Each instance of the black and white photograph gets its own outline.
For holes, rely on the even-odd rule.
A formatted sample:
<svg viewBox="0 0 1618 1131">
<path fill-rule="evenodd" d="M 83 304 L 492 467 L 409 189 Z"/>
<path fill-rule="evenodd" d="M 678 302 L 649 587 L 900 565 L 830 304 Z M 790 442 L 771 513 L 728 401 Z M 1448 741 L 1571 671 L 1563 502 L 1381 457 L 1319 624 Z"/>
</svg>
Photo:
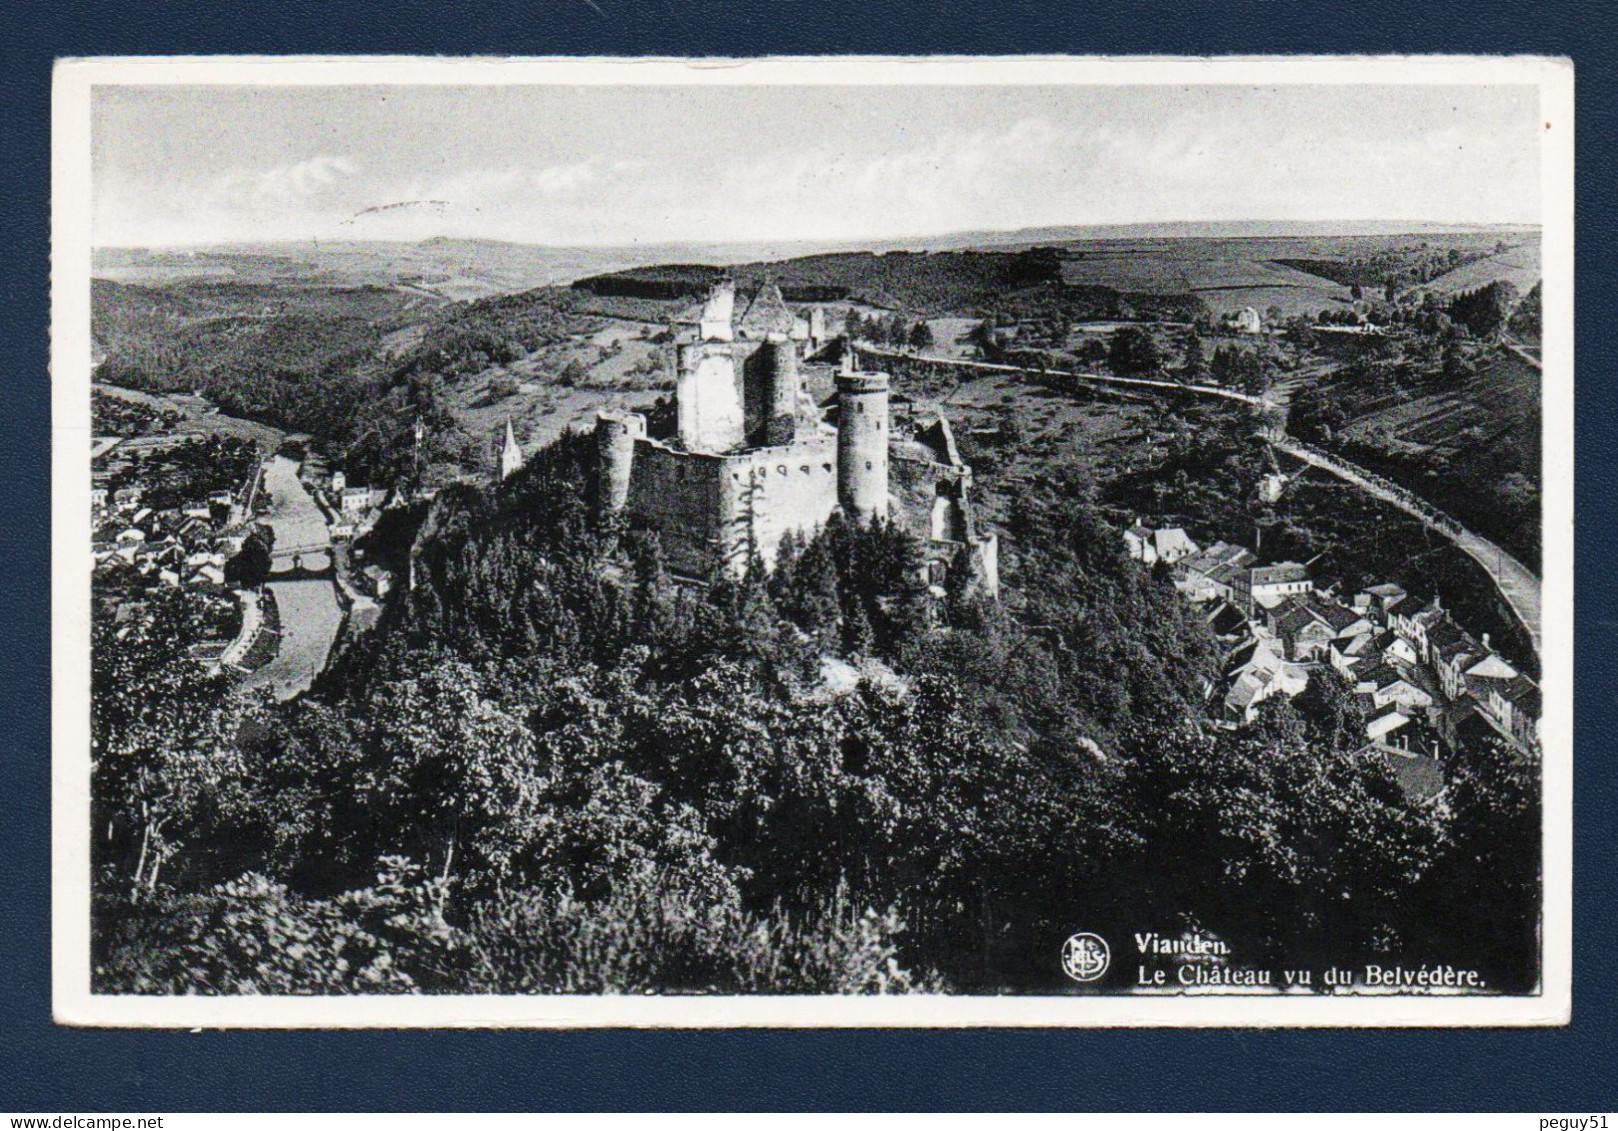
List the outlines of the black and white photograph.
<svg viewBox="0 0 1618 1131">
<path fill-rule="evenodd" d="M 1394 60 L 836 60 L 86 60 L 58 65 L 53 136 L 55 1006 L 59 1021 L 92 1025 L 1551 1025 L 1569 1018 L 1572 735 L 1572 76 L 1568 64 L 1533 58 Z"/>
</svg>

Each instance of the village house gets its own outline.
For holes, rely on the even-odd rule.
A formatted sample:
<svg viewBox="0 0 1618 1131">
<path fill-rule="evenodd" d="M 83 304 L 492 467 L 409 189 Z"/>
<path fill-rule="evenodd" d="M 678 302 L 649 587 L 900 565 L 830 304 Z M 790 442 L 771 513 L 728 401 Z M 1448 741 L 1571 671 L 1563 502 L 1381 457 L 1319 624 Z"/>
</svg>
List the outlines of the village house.
<svg viewBox="0 0 1618 1131">
<path fill-rule="evenodd" d="M 1497 681 L 1490 687 L 1490 699 L 1484 708 L 1519 745 L 1529 748 L 1537 747 L 1539 740 L 1539 720 L 1542 708 L 1541 696 L 1537 685 L 1524 675 L 1512 680 Z"/>
<path fill-rule="evenodd" d="M 1373 742 L 1379 742 L 1392 732 L 1409 724 L 1411 720 L 1404 708 L 1397 704 L 1390 704 L 1380 708 L 1372 707 L 1366 714 L 1366 737 Z"/>
<path fill-rule="evenodd" d="M 1297 662 L 1332 661 L 1328 653 L 1333 643 L 1341 639 L 1368 637 L 1374 632 L 1374 626 L 1362 615 L 1315 593 L 1304 597 L 1292 596 L 1267 610 L 1264 619 L 1276 636 L 1284 642 L 1289 658 Z"/>
<path fill-rule="evenodd" d="M 1238 573 L 1235 579 L 1235 602 L 1252 613 L 1258 608 L 1273 608 L 1292 595 L 1313 592 L 1314 584 L 1307 567 L 1299 563 L 1289 561 L 1267 566 L 1254 566 Z"/>
<path fill-rule="evenodd" d="M 1182 528 L 1166 528 L 1154 529 L 1140 524 L 1125 531 L 1126 549 L 1132 559 L 1151 565 L 1159 561 L 1173 563 L 1198 553 L 1198 548 Z"/>
<path fill-rule="evenodd" d="M 1263 332 L 1263 325 L 1262 320 L 1257 310 L 1250 305 L 1224 316 L 1223 323 L 1226 328 L 1234 332 L 1242 334 L 1258 334 Z"/>
<path fill-rule="evenodd" d="M 1392 625 L 1397 633 L 1412 644 L 1418 657 L 1425 662 L 1429 656 L 1429 632 L 1438 624 L 1448 619 L 1439 598 L 1435 597 L 1431 603 L 1423 603 L 1410 598 L 1401 601 L 1390 610 Z"/>
<path fill-rule="evenodd" d="M 1488 650 L 1485 644 L 1481 645 L 1451 621 L 1446 620 L 1433 627 L 1429 634 L 1429 664 L 1437 677 L 1446 698 L 1452 700 L 1460 698 L 1466 692 L 1465 673 L 1467 667 L 1483 658 Z"/>
<path fill-rule="evenodd" d="M 1352 607 L 1366 615 L 1379 625 L 1387 626 L 1389 622 L 1389 611 L 1390 607 L 1405 599 L 1407 594 L 1403 588 L 1395 583 L 1383 583 L 1370 587 L 1355 595 Z"/>
<path fill-rule="evenodd" d="M 1334 638 L 1328 648 L 1327 660 L 1331 667 L 1345 676 L 1351 676 L 1358 665 L 1374 661 L 1379 662 L 1383 657 L 1382 651 L 1377 648 L 1377 636 L 1371 632 L 1340 638 Z"/>
<path fill-rule="evenodd" d="M 1214 600 L 1234 602 L 1236 589 L 1235 582 L 1236 576 L 1256 559 L 1250 550 L 1220 540 L 1201 552 L 1178 561 L 1174 586 L 1193 603 Z"/>
<path fill-rule="evenodd" d="M 387 493 L 385 488 L 350 487 L 346 486 L 340 492 L 340 510 L 346 515 L 357 516 L 374 507 L 379 506 L 385 501 Z"/>
<path fill-rule="evenodd" d="M 1276 695 L 1295 696 L 1308 686 L 1308 674 L 1305 667 L 1287 660 L 1281 643 L 1272 637 L 1256 635 L 1249 643 L 1237 649 L 1230 658 L 1225 673 L 1229 686 L 1222 702 L 1226 721 L 1245 724 L 1253 722 L 1260 704 Z"/>
<path fill-rule="evenodd" d="M 1392 704 L 1416 710 L 1423 710 L 1433 705 L 1433 696 L 1420 686 L 1412 674 L 1388 663 L 1382 663 L 1354 675 L 1354 689 L 1356 693 L 1369 695 L 1373 707 L 1380 709 Z"/>
</svg>

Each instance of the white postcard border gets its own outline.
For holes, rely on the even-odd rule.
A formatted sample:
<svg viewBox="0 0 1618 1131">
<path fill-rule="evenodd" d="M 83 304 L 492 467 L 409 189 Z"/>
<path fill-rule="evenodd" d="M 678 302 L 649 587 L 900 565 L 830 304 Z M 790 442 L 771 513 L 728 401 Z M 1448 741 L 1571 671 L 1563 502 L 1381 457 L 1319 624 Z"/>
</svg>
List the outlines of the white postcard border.
<svg viewBox="0 0 1618 1131">
<path fill-rule="evenodd" d="M 53 1000 L 55 1020 L 66 1025 L 189 1028 L 252 1027 L 669 1027 L 1043 1027 L 1538 1026 L 1566 1024 L 1571 1013 L 1573 670 L 1573 69 L 1567 59 L 1435 56 L 1402 58 L 1301 57 L 1190 59 L 1016 58 L 506 59 L 193 57 L 61 60 L 54 75 L 52 115 L 52 814 Z M 90 639 L 90 334 L 91 214 L 90 105 L 94 85 L 498 85 L 519 83 L 574 85 L 1027 85 L 1527 84 L 1539 86 L 1542 107 L 1543 421 L 1542 671 L 1543 829 L 1542 993 L 1529 997 L 1273 994 L 1005 996 L 547 996 L 149 997 L 90 993 L 89 749 Z"/>
</svg>

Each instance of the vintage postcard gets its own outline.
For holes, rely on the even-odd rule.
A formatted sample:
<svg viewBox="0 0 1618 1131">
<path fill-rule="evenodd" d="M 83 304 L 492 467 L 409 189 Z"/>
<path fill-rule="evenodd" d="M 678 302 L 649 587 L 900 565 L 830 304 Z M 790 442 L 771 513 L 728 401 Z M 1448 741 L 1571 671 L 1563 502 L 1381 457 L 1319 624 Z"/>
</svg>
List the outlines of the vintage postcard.
<svg viewBox="0 0 1618 1131">
<path fill-rule="evenodd" d="M 1570 1017 L 1572 769 L 1572 66 L 1540 58 L 518 60 L 150 58 L 61 61 L 54 101 L 54 996 L 61 1023 L 126 1026 L 943 1026 L 1554 1025 Z"/>
</svg>

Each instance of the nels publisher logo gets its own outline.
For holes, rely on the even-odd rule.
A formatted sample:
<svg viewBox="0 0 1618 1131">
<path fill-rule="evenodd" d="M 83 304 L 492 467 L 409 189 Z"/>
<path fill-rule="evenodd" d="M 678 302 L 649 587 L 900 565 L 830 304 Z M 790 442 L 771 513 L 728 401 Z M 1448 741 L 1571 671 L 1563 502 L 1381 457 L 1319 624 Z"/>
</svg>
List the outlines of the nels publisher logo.
<svg viewBox="0 0 1618 1131">
<path fill-rule="evenodd" d="M 1073 935 L 1064 942 L 1061 953 L 1062 970 L 1073 980 L 1083 983 L 1094 982 L 1104 975 L 1110 965 L 1110 950 L 1106 941 L 1099 935 L 1089 932 L 1081 932 Z"/>
</svg>

